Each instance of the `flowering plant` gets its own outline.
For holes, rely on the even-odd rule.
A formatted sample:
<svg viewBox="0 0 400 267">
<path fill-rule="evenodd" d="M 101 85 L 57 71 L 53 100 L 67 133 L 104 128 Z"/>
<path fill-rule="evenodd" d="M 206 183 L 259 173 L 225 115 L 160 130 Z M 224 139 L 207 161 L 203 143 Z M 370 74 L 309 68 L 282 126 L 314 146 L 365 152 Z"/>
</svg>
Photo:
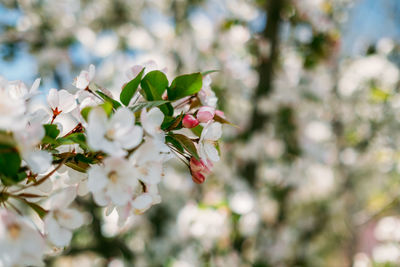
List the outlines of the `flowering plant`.
<svg viewBox="0 0 400 267">
<path fill-rule="evenodd" d="M 74 94 L 66 90 L 51 89 L 46 96 L 47 105 L 38 105 L 40 79 L 36 80 L 30 89 L 21 81 L 0 80 L 0 240 L 0 266 L 29 265 L 39 265 L 49 248 L 62 248 L 68 246 L 74 231 L 85 223 L 85 215 L 74 208 L 72 204 L 76 197 L 91 194 L 96 204 L 105 207 L 107 215 L 115 209 L 119 216 L 119 222 L 122 226 L 127 218 L 135 214 L 140 214 L 161 201 L 157 186 L 163 178 L 163 163 L 175 155 L 188 166 L 194 182 L 203 183 L 215 162 L 219 160 L 218 143 L 222 133 L 221 124 L 227 122 L 222 111 L 216 110 L 217 98 L 211 89 L 209 73 L 196 73 L 178 76 L 170 84 L 164 71 L 152 70 L 143 66 L 133 66 L 128 73 L 128 82 L 123 86 L 118 99 L 114 98 L 111 92 L 93 83 L 95 68 L 92 64 L 87 71 L 83 70 L 73 83 L 77 90 Z M 35 225 L 29 218 L 29 209 L 37 213 Z"/>
</svg>

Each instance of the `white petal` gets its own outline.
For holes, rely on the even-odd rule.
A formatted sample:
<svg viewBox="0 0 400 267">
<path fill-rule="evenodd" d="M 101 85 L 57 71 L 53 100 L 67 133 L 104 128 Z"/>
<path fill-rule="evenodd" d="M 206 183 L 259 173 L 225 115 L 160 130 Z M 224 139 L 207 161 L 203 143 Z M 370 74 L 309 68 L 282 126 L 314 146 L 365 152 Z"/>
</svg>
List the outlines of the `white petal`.
<svg viewBox="0 0 400 267">
<path fill-rule="evenodd" d="M 107 206 L 109 202 L 109 201 L 104 191 L 99 191 L 94 193 L 93 192 L 93 197 L 96 204 L 100 206 Z"/>
<path fill-rule="evenodd" d="M 59 94 L 57 90 L 53 88 L 49 90 L 47 97 L 47 101 L 49 105 L 52 109 L 54 109 L 59 106 Z"/>
<path fill-rule="evenodd" d="M 93 108 L 90 112 L 88 118 L 88 126 L 86 130 L 87 132 L 88 139 L 88 143 L 91 148 L 95 150 L 101 150 L 102 146 L 101 147 L 101 142 L 103 142 L 104 136 L 106 132 L 107 116 L 105 112 L 102 108 Z"/>
<path fill-rule="evenodd" d="M 130 128 L 134 123 L 135 119 L 133 113 L 128 108 L 122 107 L 120 108 L 119 108 L 111 118 L 109 127 L 114 129 L 117 130 L 120 128 Z"/>
<path fill-rule="evenodd" d="M 216 162 L 220 160 L 219 155 L 217 150 L 214 146 L 213 144 L 209 143 L 205 143 L 204 146 L 204 150 L 207 156 L 207 158 L 211 160 L 212 161 Z"/>
<path fill-rule="evenodd" d="M 222 128 L 220 123 L 216 122 L 206 126 L 206 131 L 203 137 L 206 140 L 210 140 L 215 141 L 221 138 L 222 132 Z"/>
<path fill-rule="evenodd" d="M 74 209 L 64 209 L 57 212 L 57 220 L 59 224 L 63 227 L 71 230 L 76 229 L 83 225 L 84 221 L 84 218 L 82 214 L 78 211 Z"/>
<path fill-rule="evenodd" d="M 95 75 L 95 66 L 92 64 L 90 64 L 88 74 L 89 81 L 92 81 Z"/>
<path fill-rule="evenodd" d="M 106 195 L 110 197 L 112 202 L 116 205 L 123 205 L 127 204 L 130 198 L 130 193 L 129 195 L 128 189 L 124 184 L 120 184 L 110 183 L 107 187 Z"/>
<path fill-rule="evenodd" d="M 35 94 L 37 91 L 39 87 L 41 80 L 41 78 L 37 78 L 32 85 L 30 89 L 30 94 Z"/>
<path fill-rule="evenodd" d="M 63 247 L 68 245 L 71 241 L 72 235 L 71 231 L 68 230 L 59 226 L 57 222 L 51 217 L 49 217 L 49 218 L 45 220 L 45 228 L 48 235 L 49 240 L 55 245 L 59 247 Z"/>
<path fill-rule="evenodd" d="M 71 94 L 65 90 L 60 90 L 59 93 L 59 101 L 60 101 L 59 105 L 59 109 L 63 111 L 62 112 L 66 113 L 70 112 L 77 107 L 75 96 Z"/>
<path fill-rule="evenodd" d="M 136 214 L 137 213 L 141 213 L 143 212 L 152 206 L 153 200 L 150 194 L 146 193 L 145 193 L 134 199 L 136 200 L 132 201 L 132 205 L 135 209 Z"/>
<path fill-rule="evenodd" d="M 139 126 L 135 126 L 131 128 L 130 132 L 118 138 L 118 140 L 121 144 L 123 148 L 127 149 L 131 149 L 134 148 L 140 144 L 142 140 L 143 136 L 143 129 Z"/>
<path fill-rule="evenodd" d="M 76 197 L 76 188 L 72 186 L 70 187 L 65 188 L 51 196 L 48 201 L 48 205 L 50 210 L 63 209 L 69 206 Z"/>
<path fill-rule="evenodd" d="M 51 166 L 52 158 L 51 154 L 48 152 L 43 150 L 39 150 L 37 151 L 33 151 L 29 153 L 23 155 L 25 160 L 27 164 L 31 169 L 34 173 L 38 173 L 39 174 L 48 171 Z"/>
<path fill-rule="evenodd" d="M 84 196 L 88 194 L 89 192 L 89 190 L 87 184 L 87 180 L 83 180 L 85 181 L 80 182 L 77 189 L 77 194 L 80 196 Z"/>
<path fill-rule="evenodd" d="M 157 135 L 157 133 L 161 131 L 160 128 L 164 118 L 164 114 L 157 108 L 152 108 L 151 110 L 147 112 L 144 108 L 142 111 L 141 116 L 141 122 L 144 129 L 148 134 L 153 135 L 151 136 Z"/>
<path fill-rule="evenodd" d="M 97 165 L 93 165 L 88 171 L 88 189 L 92 192 L 97 192 L 103 189 L 108 183 L 108 179 L 106 175 L 107 175 L 104 169 Z"/>
</svg>

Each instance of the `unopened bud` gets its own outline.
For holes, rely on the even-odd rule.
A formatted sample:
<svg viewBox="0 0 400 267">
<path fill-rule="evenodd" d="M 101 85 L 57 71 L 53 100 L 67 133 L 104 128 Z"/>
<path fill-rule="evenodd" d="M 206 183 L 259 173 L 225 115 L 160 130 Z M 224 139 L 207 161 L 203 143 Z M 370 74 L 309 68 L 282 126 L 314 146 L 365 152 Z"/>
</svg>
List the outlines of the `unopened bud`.
<svg viewBox="0 0 400 267">
<path fill-rule="evenodd" d="M 198 121 L 202 123 L 206 123 L 213 119 L 213 118 L 215 114 L 215 109 L 211 107 L 206 106 L 202 106 L 198 111 L 197 113 L 197 117 Z"/>
<path fill-rule="evenodd" d="M 199 121 L 192 115 L 186 114 L 188 115 L 185 115 L 182 121 L 182 123 L 183 127 L 188 128 L 192 128 L 196 127 L 199 123 Z"/>
</svg>

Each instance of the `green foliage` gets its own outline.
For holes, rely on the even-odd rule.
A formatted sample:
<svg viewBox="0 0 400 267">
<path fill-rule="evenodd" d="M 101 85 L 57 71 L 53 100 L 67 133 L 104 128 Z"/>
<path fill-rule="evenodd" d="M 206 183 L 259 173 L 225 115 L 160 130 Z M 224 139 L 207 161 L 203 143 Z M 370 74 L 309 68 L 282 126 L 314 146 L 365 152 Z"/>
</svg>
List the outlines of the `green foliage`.
<svg viewBox="0 0 400 267">
<path fill-rule="evenodd" d="M 184 135 L 180 134 L 176 134 L 170 133 L 168 136 L 173 139 L 177 142 L 192 156 L 199 160 L 199 155 L 198 155 L 196 147 L 194 143 L 191 139 Z"/>
<path fill-rule="evenodd" d="M 168 86 L 168 80 L 164 73 L 160 71 L 152 71 L 147 74 L 141 81 L 141 86 L 143 90 L 144 96 L 148 101 L 152 101 L 163 100 L 162 96 Z M 173 115 L 173 106 L 169 103 L 159 106 L 160 110 L 166 115 Z"/>
<path fill-rule="evenodd" d="M 144 72 L 144 67 L 141 72 L 133 79 L 124 86 L 120 95 L 120 101 L 126 106 L 130 105 L 129 104 L 129 103 L 136 92 L 140 83 Z"/>
<path fill-rule="evenodd" d="M 201 90 L 202 86 L 202 77 L 201 73 L 194 73 L 192 74 L 182 75 L 175 78 L 172 83 L 170 87 L 168 89 L 168 99 L 171 100 L 177 100 L 182 98 L 188 96 L 195 94 Z"/>
<path fill-rule="evenodd" d="M 163 100 L 159 100 L 155 101 L 143 102 L 138 103 L 131 107 L 129 108 L 133 111 L 131 112 L 137 112 L 143 109 L 143 108 L 147 108 L 149 109 L 151 108 L 160 106 L 164 104 L 169 103 L 169 101 Z"/>
<path fill-rule="evenodd" d="M 112 105 L 114 109 L 119 109 L 117 108 L 121 107 L 121 104 L 117 101 L 108 96 L 99 90 L 97 90 L 96 93 L 105 101 L 111 103 L 111 105 Z"/>
</svg>

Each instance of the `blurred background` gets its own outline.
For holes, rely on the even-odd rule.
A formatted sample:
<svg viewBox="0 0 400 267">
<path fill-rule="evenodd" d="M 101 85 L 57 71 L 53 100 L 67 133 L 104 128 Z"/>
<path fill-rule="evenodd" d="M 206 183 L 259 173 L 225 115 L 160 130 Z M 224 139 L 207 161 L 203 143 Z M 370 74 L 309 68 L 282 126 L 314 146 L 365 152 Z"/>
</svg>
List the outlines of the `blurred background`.
<svg viewBox="0 0 400 267">
<path fill-rule="evenodd" d="M 96 82 L 119 93 L 127 67 L 154 59 L 160 68 L 166 67 L 170 75 L 217 69 L 221 71 L 212 75 L 212 87 L 219 97 L 219 106 L 238 127 L 224 126 L 224 140 L 221 146 L 222 159 L 204 184 L 195 185 L 185 167 L 174 161 L 166 170 L 161 192 L 163 202 L 141 216 L 137 216 L 122 229 L 118 228 L 116 213 L 107 217 L 87 199 L 75 204 L 92 215 L 92 222 L 75 233 L 71 247 L 60 254 L 47 260 L 47 266 L 165 266 L 178 267 L 201 266 L 283 266 L 355 266 L 400 266 L 400 133 L 400 71 L 400 1 L 396 0 L 81 0 L 0 0 L 0 74 L 10 80 L 19 79 L 30 85 L 36 77 L 42 77 L 41 90 L 46 91 L 53 87 L 71 89 L 73 78 L 91 63 L 96 65 Z"/>
</svg>

